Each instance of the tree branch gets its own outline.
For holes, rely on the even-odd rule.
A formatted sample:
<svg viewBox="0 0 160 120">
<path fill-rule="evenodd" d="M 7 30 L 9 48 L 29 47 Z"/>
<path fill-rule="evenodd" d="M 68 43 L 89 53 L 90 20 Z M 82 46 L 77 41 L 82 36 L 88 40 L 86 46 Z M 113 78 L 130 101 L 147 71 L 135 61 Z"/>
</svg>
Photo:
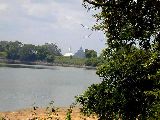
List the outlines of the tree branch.
<svg viewBox="0 0 160 120">
<path fill-rule="evenodd" d="M 105 3 L 100 3 L 94 2 L 90 0 L 84 0 L 84 2 L 88 2 L 90 4 L 97 6 L 107 6 L 111 5 L 111 4 L 107 2 Z"/>
</svg>

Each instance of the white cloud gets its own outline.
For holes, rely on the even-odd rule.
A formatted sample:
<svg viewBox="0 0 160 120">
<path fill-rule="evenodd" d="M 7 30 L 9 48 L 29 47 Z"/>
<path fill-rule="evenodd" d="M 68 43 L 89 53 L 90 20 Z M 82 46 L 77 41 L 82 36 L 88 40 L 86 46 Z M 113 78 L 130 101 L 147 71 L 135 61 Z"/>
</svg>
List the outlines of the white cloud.
<svg viewBox="0 0 160 120">
<path fill-rule="evenodd" d="M 33 16 L 40 17 L 44 17 L 48 15 L 50 15 L 51 10 L 49 5 L 38 4 L 34 3 L 30 3 L 22 5 L 26 10 L 27 14 Z"/>
<path fill-rule="evenodd" d="M 85 42 L 83 39 L 85 35 L 89 35 L 91 31 L 82 27 L 80 24 L 83 24 L 88 26 L 94 22 L 91 19 L 91 17 L 81 5 L 81 0 L 66 0 L 68 1 L 62 0 L 0 0 L 0 38 L 2 40 L 22 40 L 22 42 L 27 43 L 38 44 L 42 44 L 49 41 L 58 43 L 61 46 L 63 46 L 63 51 L 65 51 L 65 47 L 67 48 L 71 46 L 72 46 L 73 50 L 73 51 L 79 48 L 81 45 L 91 49 L 94 45 L 94 43 L 96 43 L 95 46 L 96 50 L 97 48 L 98 44 L 94 41 L 99 41 L 97 37 L 93 35 L 90 39 L 85 39 Z M 6 12 L 1 12 L 2 11 L 8 11 Z"/>
<path fill-rule="evenodd" d="M 24 9 L 27 15 L 31 16 L 33 19 L 33 17 L 38 18 L 42 20 L 44 19 L 45 17 L 44 22 L 48 21 L 46 19 L 50 20 L 54 19 L 55 20 L 54 23 L 51 23 L 51 26 L 54 28 L 73 29 L 76 24 L 80 25 L 85 20 L 85 16 L 83 16 L 83 11 L 79 9 L 75 8 L 75 6 L 61 2 L 51 1 L 52 2 L 47 2 L 42 4 L 42 3 L 35 2 L 31 2 L 31 0 L 29 1 L 21 1 L 22 6 Z"/>
</svg>

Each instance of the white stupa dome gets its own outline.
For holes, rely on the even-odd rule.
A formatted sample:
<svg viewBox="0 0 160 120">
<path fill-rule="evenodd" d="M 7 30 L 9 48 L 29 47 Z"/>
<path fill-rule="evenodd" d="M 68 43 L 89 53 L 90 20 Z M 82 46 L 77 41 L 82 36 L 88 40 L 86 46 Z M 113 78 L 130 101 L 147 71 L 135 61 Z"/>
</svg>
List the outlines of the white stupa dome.
<svg viewBox="0 0 160 120">
<path fill-rule="evenodd" d="M 64 56 L 69 57 L 69 56 L 73 56 L 75 54 L 71 53 L 65 53 Z"/>
<path fill-rule="evenodd" d="M 69 49 L 69 52 L 64 54 L 64 56 L 69 57 L 74 55 L 71 51 L 71 46 Z"/>
</svg>

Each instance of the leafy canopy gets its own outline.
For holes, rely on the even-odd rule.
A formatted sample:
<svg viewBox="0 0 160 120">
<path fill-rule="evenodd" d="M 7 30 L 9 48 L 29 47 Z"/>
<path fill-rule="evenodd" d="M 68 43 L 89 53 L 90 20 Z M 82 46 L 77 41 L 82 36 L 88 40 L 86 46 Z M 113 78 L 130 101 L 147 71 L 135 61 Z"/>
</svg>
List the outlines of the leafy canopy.
<svg viewBox="0 0 160 120">
<path fill-rule="evenodd" d="M 1 56 L 6 57 L 8 59 L 16 60 L 27 61 L 43 61 L 52 62 L 54 61 L 54 57 L 57 56 L 62 56 L 61 51 L 56 44 L 50 43 L 45 43 L 45 45 L 41 45 L 37 46 L 30 44 L 24 44 L 18 41 L 12 42 L 11 40 L 10 42 L 6 41 L 0 41 L 0 50 Z"/>
<path fill-rule="evenodd" d="M 84 6 L 89 10 L 93 9 L 97 10 L 97 8 L 99 12 L 93 16 L 97 19 L 97 22 L 93 29 L 102 30 L 106 36 L 107 40 L 107 48 L 103 52 L 103 56 L 105 60 L 104 64 L 99 67 L 96 73 L 102 78 L 102 82 L 98 84 L 94 84 L 87 89 L 83 94 L 77 97 L 77 101 L 82 105 L 82 112 L 87 115 L 96 114 L 100 120 L 110 120 L 117 119 L 130 120 L 134 120 L 137 118 L 141 120 L 151 119 L 159 119 L 160 113 L 160 31 L 160 1 L 158 0 L 94 0 L 84 0 Z"/>
<path fill-rule="evenodd" d="M 159 37 L 160 25 L 160 1 L 158 0 L 84 0 L 84 6 L 89 9 L 99 9 L 100 12 L 93 16 L 97 19 L 97 22 L 94 28 L 105 32 L 107 39 L 107 44 L 109 47 L 116 48 L 120 46 L 122 46 L 130 44 L 136 44 L 140 46 L 142 48 L 147 49 L 151 46 L 151 42 L 158 42 L 156 38 Z"/>
</svg>

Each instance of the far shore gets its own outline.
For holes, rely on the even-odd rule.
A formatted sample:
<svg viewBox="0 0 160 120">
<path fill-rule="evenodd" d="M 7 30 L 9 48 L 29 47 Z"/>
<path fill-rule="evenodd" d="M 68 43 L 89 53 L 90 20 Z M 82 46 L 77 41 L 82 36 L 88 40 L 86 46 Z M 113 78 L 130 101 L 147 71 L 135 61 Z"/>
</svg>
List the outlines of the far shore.
<svg viewBox="0 0 160 120">
<path fill-rule="evenodd" d="M 61 63 L 63 64 L 55 63 L 51 63 L 39 61 L 32 62 L 26 61 L 13 60 L 7 59 L 0 59 L 0 63 L 13 64 L 21 64 L 34 65 L 38 65 L 51 66 L 55 66 L 70 67 L 82 68 L 89 69 L 96 69 L 96 67 L 91 66 L 79 65 L 75 65 L 65 64 Z"/>
<path fill-rule="evenodd" d="M 69 108 L 63 107 L 64 108 L 59 108 L 55 111 L 57 112 L 48 113 L 47 115 L 46 109 L 40 108 L 32 109 L 34 108 L 23 109 L 15 111 L 5 112 L 0 112 L 0 119 L 5 120 L 35 120 L 35 118 L 37 118 L 41 120 L 45 120 L 49 117 L 52 117 L 53 119 L 64 120 L 66 119 L 67 113 L 67 112 Z M 77 108 L 73 108 L 73 110 L 71 114 L 71 119 L 74 120 L 97 120 L 97 118 L 92 116 L 93 117 L 87 117 L 83 116 L 80 112 L 80 110 L 77 106 Z M 48 120 L 50 120 L 49 118 Z"/>
</svg>

